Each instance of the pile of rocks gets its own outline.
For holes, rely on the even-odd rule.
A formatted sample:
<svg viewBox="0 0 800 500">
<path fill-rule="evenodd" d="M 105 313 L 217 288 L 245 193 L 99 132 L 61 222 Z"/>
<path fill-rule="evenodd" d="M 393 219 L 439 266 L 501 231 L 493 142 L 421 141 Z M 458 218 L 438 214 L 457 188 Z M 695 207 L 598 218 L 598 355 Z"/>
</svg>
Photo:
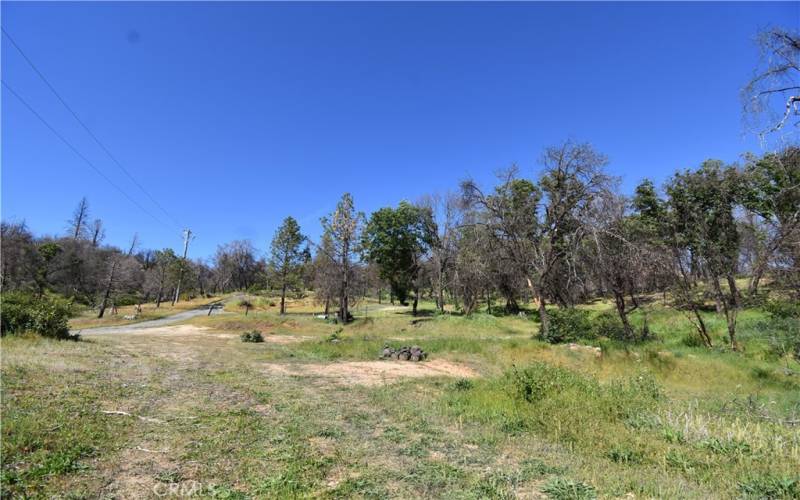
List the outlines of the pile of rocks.
<svg viewBox="0 0 800 500">
<path fill-rule="evenodd" d="M 397 349 L 393 348 L 388 345 L 385 345 L 380 357 L 382 359 L 391 359 L 409 361 L 423 361 L 428 355 L 418 346 L 404 346 Z"/>
</svg>

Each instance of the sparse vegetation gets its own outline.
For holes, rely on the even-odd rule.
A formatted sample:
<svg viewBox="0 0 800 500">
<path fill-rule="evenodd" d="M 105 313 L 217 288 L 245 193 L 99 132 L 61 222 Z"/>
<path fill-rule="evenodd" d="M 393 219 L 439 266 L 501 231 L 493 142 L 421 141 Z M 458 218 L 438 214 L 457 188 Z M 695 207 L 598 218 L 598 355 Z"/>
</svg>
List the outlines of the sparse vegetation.
<svg viewBox="0 0 800 500">
<path fill-rule="evenodd" d="M 759 325 L 771 315 L 759 309 L 745 309 L 740 318 L 742 353 L 684 346 L 681 338 L 693 328 L 686 317 L 654 302 L 631 316 L 632 325 L 641 325 L 643 312 L 657 337 L 636 344 L 604 339 L 602 358 L 530 337 L 533 320 L 517 316 L 437 315 L 413 327 L 409 308 L 369 303 L 370 322 L 358 316 L 351 324 L 335 326 L 337 342 L 331 342 L 331 325 L 313 318 L 314 299 L 287 301 L 287 314 L 281 315 L 268 296 L 247 296 L 254 306 L 250 314 L 197 315 L 189 324 L 209 328 L 166 341 L 155 334 L 91 336 L 91 343 L 62 344 L 43 338 L 3 338 L 4 490 L 15 494 L 44 495 L 70 489 L 92 496 L 108 485 L 121 496 L 160 484 L 202 485 L 206 495 L 355 497 L 362 496 L 469 496 L 507 498 L 533 491 L 561 499 L 611 496 L 680 497 L 738 496 L 792 498 L 800 448 L 796 431 L 800 386 L 784 368 L 799 369 L 797 361 L 771 358 L 767 335 Z M 423 344 L 432 361 L 402 364 L 414 366 L 445 361 L 477 368 L 481 378 L 400 378 L 388 385 L 360 385 L 360 363 L 395 363 L 375 360 L 383 345 L 402 342 Z M 270 331 L 258 349 L 248 349 L 238 335 Z M 614 310 L 606 301 L 582 308 L 589 319 Z M 725 323 L 704 311 L 712 335 L 724 335 Z M 346 378 L 325 375 L 324 366 L 342 367 L 354 362 Z M 435 311 L 437 304 L 423 301 L 419 312 Z M 102 415 L 99 410 L 125 411 L 133 416 Z M 76 414 L 83 415 L 79 430 L 70 430 Z M 137 460 L 123 471 L 121 456 Z M 137 353 L 137 364 L 125 363 L 128 353 Z M 316 367 L 314 372 L 292 370 L 310 364 Z M 265 363 L 285 370 L 264 372 Z"/>
<path fill-rule="evenodd" d="M 246 332 L 240 335 L 241 341 L 244 342 L 255 343 L 259 343 L 264 342 L 264 338 L 260 331 L 256 330 Z"/>
</svg>

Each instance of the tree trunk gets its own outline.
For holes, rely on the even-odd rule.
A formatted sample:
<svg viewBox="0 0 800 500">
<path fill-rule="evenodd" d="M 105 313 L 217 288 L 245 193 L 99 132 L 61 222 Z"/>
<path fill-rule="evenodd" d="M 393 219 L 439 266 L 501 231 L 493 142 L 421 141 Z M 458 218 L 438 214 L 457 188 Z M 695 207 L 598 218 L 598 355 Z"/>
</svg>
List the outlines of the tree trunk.
<svg viewBox="0 0 800 500">
<path fill-rule="evenodd" d="M 751 280 L 748 286 L 748 295 L 752 297 L 757 295 L 760 281 L 763 277 L 766 270 L 766 265 L 763 266 L 759 265 L 754 269 Z"/>
<path fill-rule="evenodd" d="M 440 285 L 438 291 L 438 307 L 440 312 L 444 314 L 444 307 L 445 303 L 443 286 Z"/>
<path fill-rule="evenodd" d="M 629 321 L 626 309 L 625 299 L 623 293 L 618 291 L 614 291 L 615 304 L 618 315 L 622 323 L 626 337 L 630 340 L 635 340 L 635 332 Z"/>
<path fill-rule="evenodd" d="M 116 268 L 118 263 L 116 259 L 113 259 L 112 265 L 103 298 L 101 303 L 99 312 L 98 319 L 103 318 L 113 286 L 114 279 Z"/>
<path fill-rule="evenodd" d="M 164 284 L 164 275 L 162 275 L 160 279 L 158 292 L 156 300 L 156 308 L 159 308 L 162 300 Z"/>
<path fill-rule="evenodd" d="M 731 295 L 730 300 L 732 307 L 737 308 L 739 305 L 740 291 L 739 293 L 738 287 L 736 283 L 735 278 L 732 274 L 727 274 L 727 281 L 729 289 Z"/>
<path fill-rule="evenodd" d="M 691 307 L 697 321 L 697 327 L 699 332 L 706 347 L 712 347 L 712 342 L 707 330 L 705 323 L 702 318 L 696 305 L 692 304 Z"/>
<path fill-rule="evenodd" d="M 415 288 L 414 292 L 415 294 L 413 303 L 412 308 L 412 316 L 417 316 L 417 312 L 419 295 L 419 288 Z"/>
<path fill-rule="evenodd" d="M 542 293 L 538 293 L 538 310 L 540 318 L 541 327 L 540 336 L 545 337 L 549 332 L 549 317 L 546 308 L 545 300 Z"/>
<path fill-rule="evenodd" d="M 730 304 L 726 299 L 718 279 L 712 283 L 714 283 L 714 291 L 717 298 L 717 301 L 721 303 L 724 316 L 725 316 L 730 343 L 733 350 L 738 350 L 738 344 L 736 340 L 736 333 L 737 301 L 734 294 L 736 289 L 735 283 L 734 281 L 731 293 Z M 731 286 L 731 278 L 729 275 L 728 279 L 729 286 Z"/>
<path fill-rule="evenodd" d="M 280 312 L 281 316 L 285 314 L 285 304 L 286 286 L 285 281 L 282 286 L 281 293 Z"/>
</svg>

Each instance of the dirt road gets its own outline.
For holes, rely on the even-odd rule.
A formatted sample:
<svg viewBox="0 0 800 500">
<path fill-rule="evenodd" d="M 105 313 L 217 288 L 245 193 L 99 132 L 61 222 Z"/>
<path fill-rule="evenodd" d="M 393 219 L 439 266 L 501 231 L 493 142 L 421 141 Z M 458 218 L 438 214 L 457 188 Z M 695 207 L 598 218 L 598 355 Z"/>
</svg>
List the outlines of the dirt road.
<svg viewBox="0 0 800 500">
<path fill-rule="evenodd" d="M 223 312 L 224 302 L 216 302 L 211 304 L 205 305 L 199 308 L 180 312 L 163 318 L 122 325 L 71 330 L 70 334 L 91 335 L 99 335 L 129 333 L 134 333 L 138 330 L 148 329 L 170 325 L 195 317 L 209 314 L 209 308 L 213 308 L 210 314 L 219 314 Z"/>
</svg>

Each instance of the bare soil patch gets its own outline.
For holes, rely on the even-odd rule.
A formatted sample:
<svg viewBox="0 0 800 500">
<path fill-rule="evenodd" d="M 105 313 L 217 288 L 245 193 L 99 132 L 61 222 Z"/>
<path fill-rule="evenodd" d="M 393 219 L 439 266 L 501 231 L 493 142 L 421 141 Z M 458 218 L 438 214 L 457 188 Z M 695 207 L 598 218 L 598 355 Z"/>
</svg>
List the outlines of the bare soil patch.
<svg viewBox="0 0 800 500">
<path fill-rule="evenodd" d="M 122 331 L 114 335 L 125 335 L 148 336 L 180 338 L 197 338 L 195 337 L 230 339 L 238 338 L 238 335 L 231 333 L 221 333 L 218 329 L 202 326 L 187 324 L 163 326 L 148 328 L 139 328 Z M 304 341 L 314 338 L 309 336 L 295 335 L 288 335 L 266 334 L 263 337 L 266 342 L 270 342 L 278 344 L 290 344 Z"/>
<path fill-rule="evenodd" d="M 413 363 L 400 361 L 376 361 L 344 362 L 323 364 L 319 363 L 268 363 L 264 365 L 264 369 L 268 374 L 277 375 L 319 377 L 343 385 L 358 385 L 373 386 L 392 383 L 405 378 L 414 378 L 438 376 L 446 376 L 464 378 L 471 378 L 479 375 L 468 366 L 444 360 L 433 360 L 424 362 Z"/>
</svg>

